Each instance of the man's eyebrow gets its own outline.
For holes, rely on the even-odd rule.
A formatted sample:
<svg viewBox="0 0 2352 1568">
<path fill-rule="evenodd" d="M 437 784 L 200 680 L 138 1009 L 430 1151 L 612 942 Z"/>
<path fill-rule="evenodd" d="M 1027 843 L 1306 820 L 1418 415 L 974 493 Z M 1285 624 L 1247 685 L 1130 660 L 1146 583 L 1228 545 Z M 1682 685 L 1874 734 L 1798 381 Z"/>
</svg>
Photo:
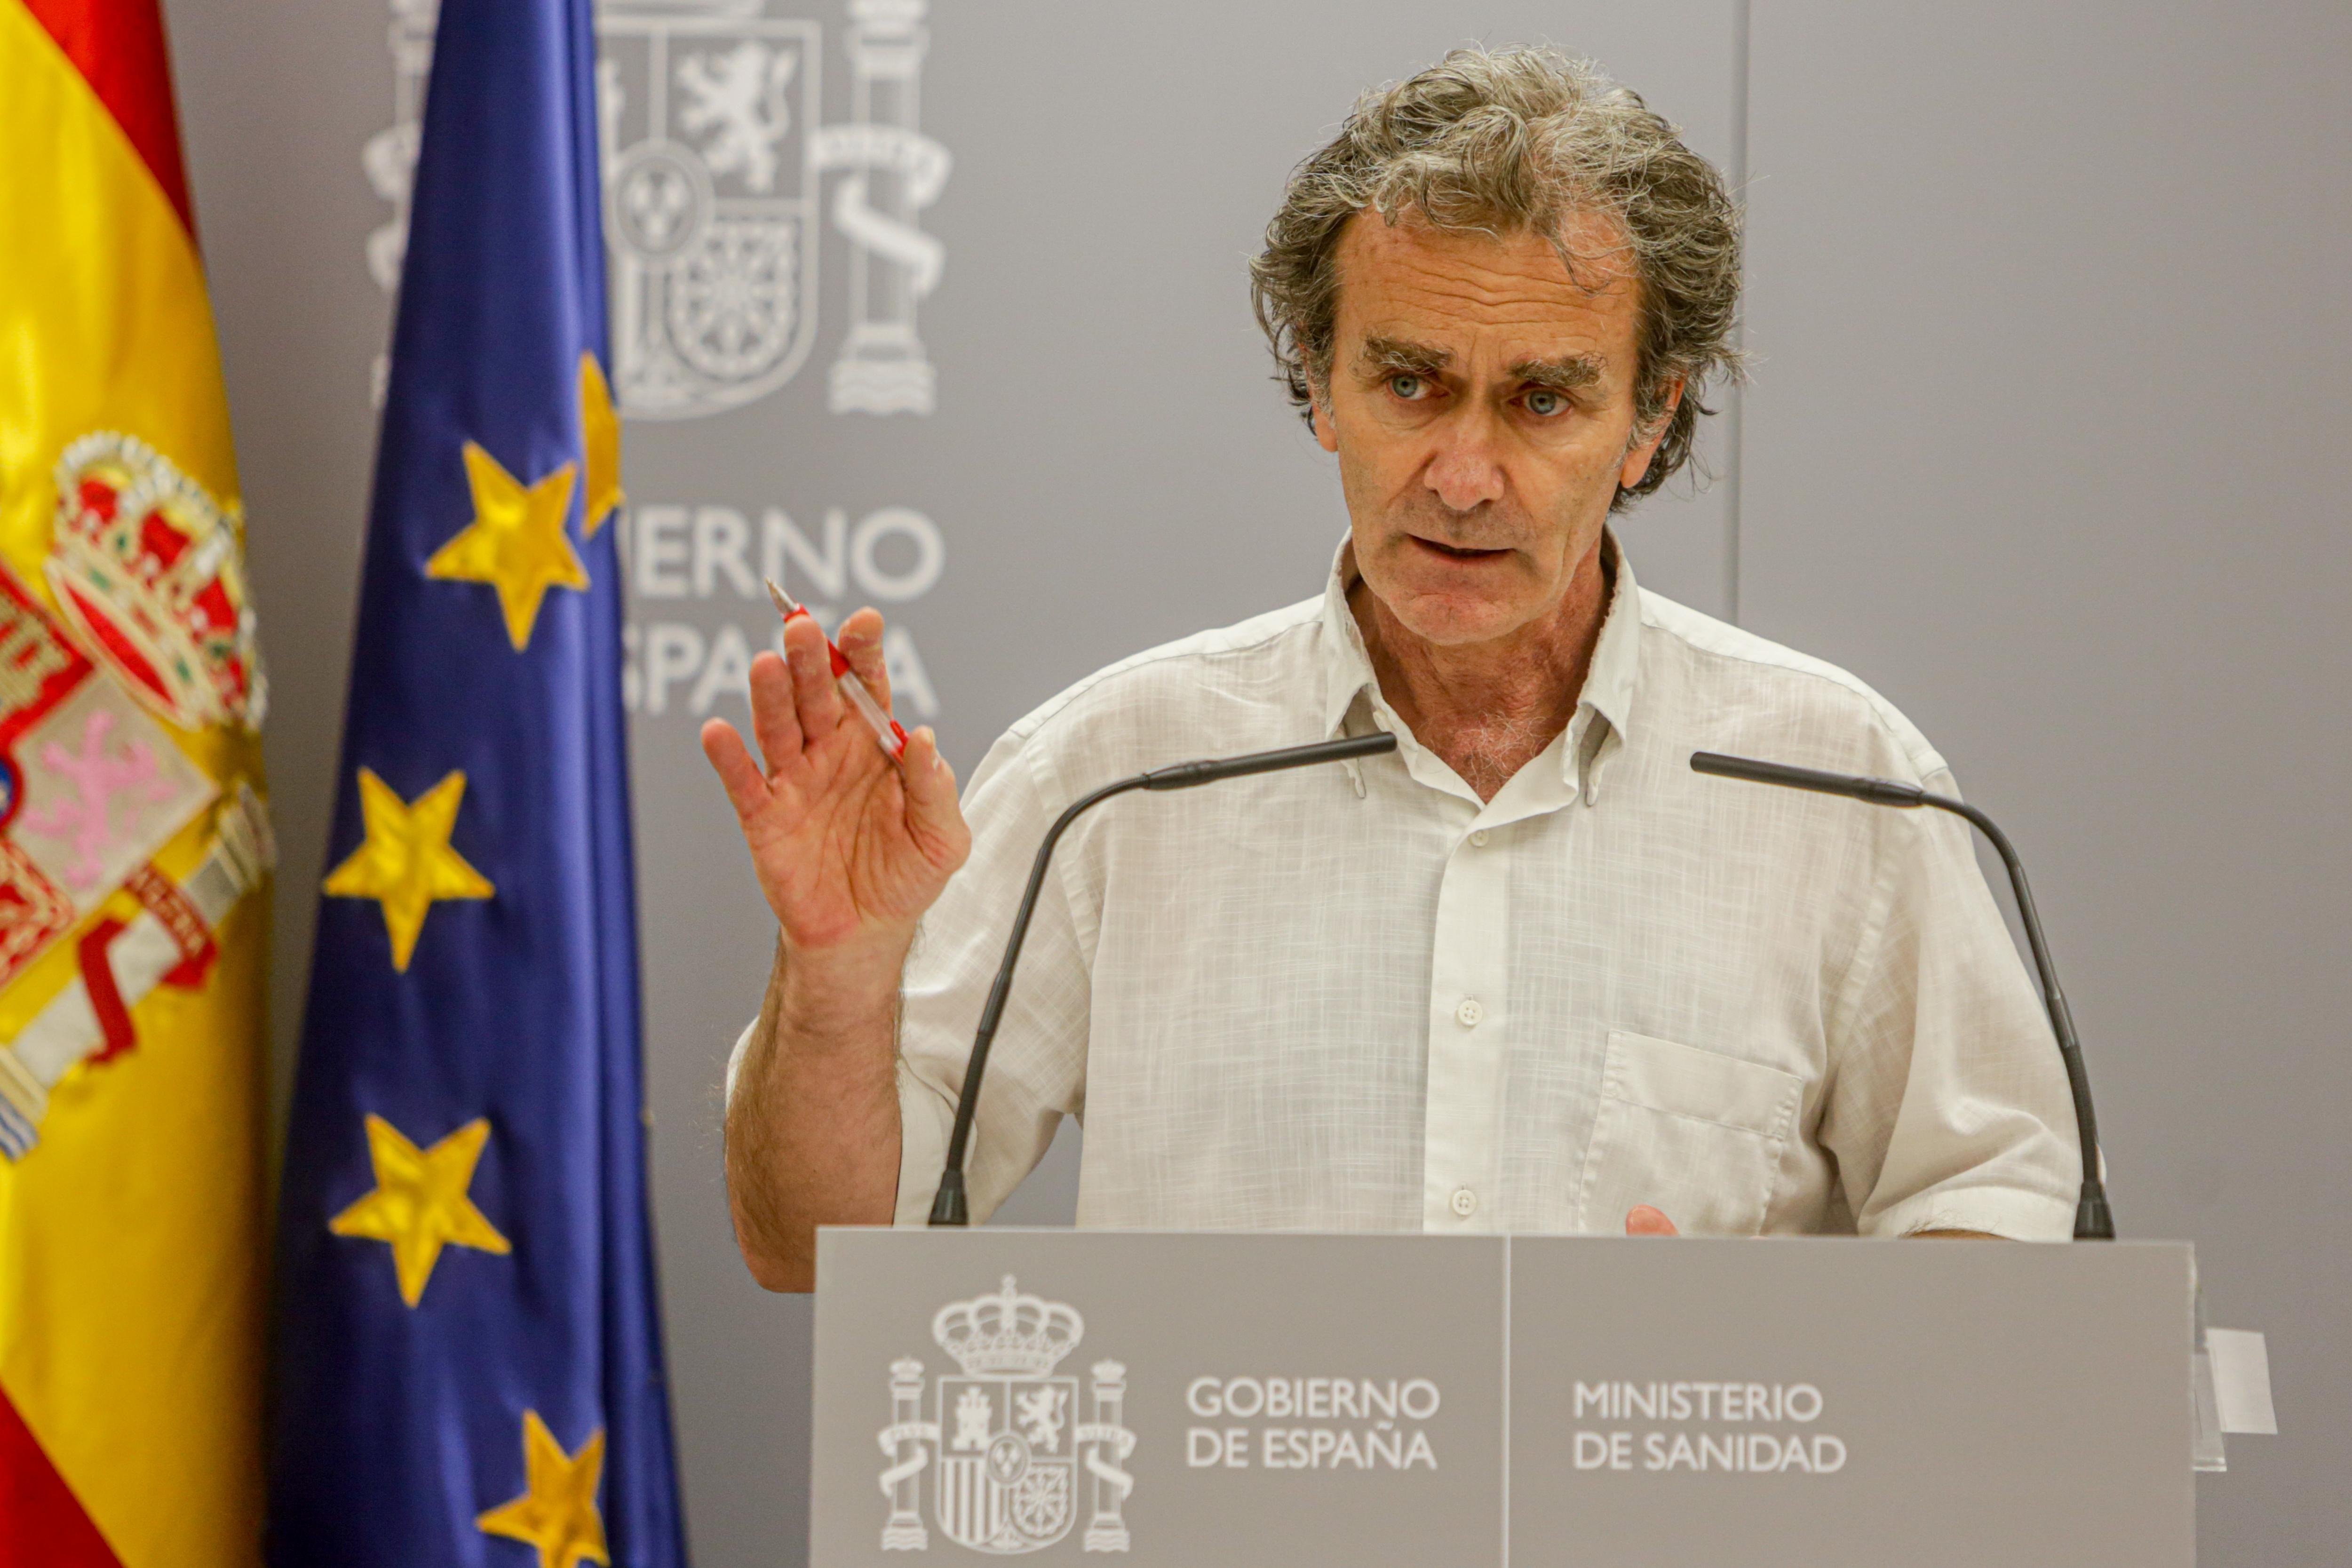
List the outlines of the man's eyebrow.
<svg viewBox="0 0 2352 1568">
<path fill-rule="evenodd" d="M 1573 355 L 1553 359 L 1520 361 L 1509 367 L 1509 374 L 1521 382 L 1555 391 L 1567 392 L 1597 384 L 1602 378 L 1602 367 L 1599 361 L 1590 356 Z"/>
<path fill-rule="evenodd" d="M 1407 374 L 1430 375 L 1444 369 L 1452 360 L 1452 353 L 1440 349 L 1381 336 L 1371 336 L 1363 341 L 1360 357 L 1364 365 L 1376 374 Z"/>
</svg>

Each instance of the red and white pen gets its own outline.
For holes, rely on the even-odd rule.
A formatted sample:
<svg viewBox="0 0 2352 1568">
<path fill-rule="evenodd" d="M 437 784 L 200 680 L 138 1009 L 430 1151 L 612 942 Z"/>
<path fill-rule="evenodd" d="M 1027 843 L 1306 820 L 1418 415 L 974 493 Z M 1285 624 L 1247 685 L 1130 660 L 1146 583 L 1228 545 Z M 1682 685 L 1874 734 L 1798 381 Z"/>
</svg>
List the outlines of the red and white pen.
<svg viewBox="0 0 2352 1568">
<path fill-rule="evenodd" d="M 884 752 L 895 761 L 902 760 L 908 741 L 905 731 L 876 700 L 838 647 L 828 637 L 826 643 L 832 672 L 846 701 L 859 713 L 877 738 Z M 765 579 L 765 585 L 778 613 L 787 624 L 794 617 L 810 616 L 806 607 L 794 601 L 772 579 Z"/>
</svg>

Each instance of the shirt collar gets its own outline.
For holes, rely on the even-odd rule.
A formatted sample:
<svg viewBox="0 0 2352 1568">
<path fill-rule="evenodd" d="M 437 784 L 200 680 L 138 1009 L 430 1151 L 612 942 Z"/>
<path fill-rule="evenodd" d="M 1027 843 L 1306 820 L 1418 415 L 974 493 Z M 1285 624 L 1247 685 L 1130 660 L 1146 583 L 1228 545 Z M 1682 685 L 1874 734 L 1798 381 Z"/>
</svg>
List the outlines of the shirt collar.
<svg viewBox="0 0 2352 1568">
<path fill-rule="evenodd" d="M 1631 731 L 1638 674 L 1641 615 L 1639 592 L 1631 565 L 1612 531 L 1604 531 L 1602 548 L 1612 576 L 1607 610 L 1574 718 L 1562 743 L 1556 742 L 1563 781 L 1582 790 L 1588 803 L 1597 797 L 1598 765 L 1604 753 L 1621 746 Z M 1349 593 L 1360 578 L 1349 540 L 1343 540 L 1335 554 L 1321 610 L 1322 734 L 1334 737 L 1343 732 L 1350 709 L 1362 697 L 1383 728 L 1402 728 L 1381 697 L 1359 626 L 1349 605 Z"/>
<path fill-rule="evenodd" d="M 1613 574 L 1609 604 L 1580 701 L 1580 710 L 1597 712 L 1621 744 L 1630 735 L 1638 677 L 1642 616 L 1641 596 L 1631 564 L 1611 530 L 1604 532 L 1604 559 Z"/>
</svg>

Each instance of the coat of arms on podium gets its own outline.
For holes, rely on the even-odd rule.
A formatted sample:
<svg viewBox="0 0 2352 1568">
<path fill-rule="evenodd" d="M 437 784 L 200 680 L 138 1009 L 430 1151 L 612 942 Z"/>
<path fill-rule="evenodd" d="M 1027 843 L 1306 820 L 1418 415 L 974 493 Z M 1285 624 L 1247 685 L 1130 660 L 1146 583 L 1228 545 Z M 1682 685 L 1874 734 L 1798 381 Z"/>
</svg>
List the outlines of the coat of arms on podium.
<svg viewBox="0 0 2352 1568">
<path fill-rule="evenodd" d="M 929 1420 L 924 1420 L 924 1365 L 909 1357 L 890 1367 L 893 1421 L 877 1435 L 888 1465 L 879 1481 L 891 1508 L 881 1538 L 885 1550 L 926 1550 L 930 1542 L 919 1504 L 922 1473 L 931 1470 L 932 1520 L 950 1542 L 986 1554 L 1039 1552 L 1065 1539 L 1087 1511 L 1082 1545 L 1086 1552 L 1125 1552 L 1129 1541 L 1121 1510 L 1134 1481 L 1120 1467 L 1134 1448 L 1135 1436 L 1123 1424 L 1126 1368 L 1108 1360 L 1092 1365 L 1089 1387 L 1055 1369 L 1084 1336 L 1083 1320 L 1072 1307 L 1021 1293 L 1009 1275 L 999 1291 L 943 1308 L 933 1319 L 933 1338 L 961 1369 L 936 1381 Z"/>
</svg>

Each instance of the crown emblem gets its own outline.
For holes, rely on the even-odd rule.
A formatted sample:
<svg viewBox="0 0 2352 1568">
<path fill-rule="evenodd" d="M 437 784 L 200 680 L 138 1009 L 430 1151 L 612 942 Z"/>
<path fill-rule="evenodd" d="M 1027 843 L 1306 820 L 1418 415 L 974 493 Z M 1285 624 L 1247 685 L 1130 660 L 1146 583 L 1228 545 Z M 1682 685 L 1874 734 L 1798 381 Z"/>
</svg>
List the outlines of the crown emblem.
<svg viewBox="0 0 2352 1568">
<path fill-rule="evenodd" d="M 56 467 L 58 505 L 47 576 L 59 605 L 84 646 L 120 676 L 142 702 L 185 729 L 226 722 L 258 727 L 267 693 L 239 554 L 240 518 L 142 440 L 115 432 L 95 432 L 68 445 Z"/>
<path fill-rule="evenodd" d="M 932 1332 L 937 1342 L 969 1374 L 1044 1374 L 1051 1372 L 1062 1358 L 1077 1345 L 1084 1332 L 1081 1316 L 1071 1307 L 1018 1292 L 1013 1276 L 1006 1275 L 1000 1292 L 949 1305 L 934 1315 Z"/>
</svg>

